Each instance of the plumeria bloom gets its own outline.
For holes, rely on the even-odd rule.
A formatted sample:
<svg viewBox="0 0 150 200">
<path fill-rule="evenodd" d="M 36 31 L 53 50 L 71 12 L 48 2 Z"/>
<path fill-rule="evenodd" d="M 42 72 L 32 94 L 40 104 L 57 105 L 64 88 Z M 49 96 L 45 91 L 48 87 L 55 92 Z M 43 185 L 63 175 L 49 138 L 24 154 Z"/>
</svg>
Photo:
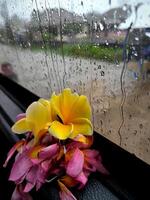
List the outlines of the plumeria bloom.
<svg viewBox="0 0 150 200">
<path fill-rule="evenodd" d="M 52 121 L 52 114 L 50 101 L 42 99 L 38 100 L 40 101 L 34 102 L 27 108 L 26 113 L 17 116 L 17 122 L 13 125 L 12 130 L 14 132 L 19 134 L 29 132 L 29 131 L 33 133 L 35 139 L 35 143 L 38 142 L 39 138 L 41 137 L 47 132 L 49 125 Z"/>
<path fill-rule="evenodd" d="M 64 89 L 63 92 L 58 95 L 53 94 L 50 100 L 46 100 L 42 99 L 36 102 L 34 102 L 27 108 L 26 113 L 17 117 L 18 121 L 12 126 L 12 131 L 19 134 L 24 133 L 31 131 L 33 134 L 35 139 L 35 143 L 38 142 L 39 138 L 49 131 L 49 133 L 60 140 L 64 140 L 68 138 L 74 138 L 79 134 L 88 135 L 92 135 L 93 131 L 92 125 L 90 119 L 91 121 L 91 109 L 88 101 L 86 97 L 82 95 L 80 96 L 76 93 L 72 93 L 70 89 Z"/>
<path fill-rule="evenodd" d="M 51 134 L 55 137 L 61 140 L 64 140 L 68 138 L 73 138 L 77 136 L 79 134 L 88 135 L 92 135 L 93 131 L 91 121 L 90 122 L 91 116 L 91 109 L 88 101 L 86 97 L 86 96 L 81 95 L 80 97 L 77 93 L 72 93 L 70 89 L 64 89 L 63 92 L 58 95 L 53 94 L 51 100 L 51 104 L 53 109 L 56 114 L 56 118 L 51 124 L 49 130 L 50 134 Z"/>
<path fill-rule="evenodd" d="M 5 168 L 10 159 L 16 151 L 18 151 L 8 179 L 17 184 L 12 196 L 12 200 L 32 200 L 31 196 L 28 193 L 35 187 L 37 191 L 46 182 L 57 179 L 60 190 L 60 196 L 61 200 L 77 200 L 75 198 L 68 188 L 77 186 L 79 190 L 84 187 L 88 180 L 89 175 L 93 172 L 99 171 L 104 174 L 108 174 L 107 170 L 103 166 L 101 157 L 98 151 L 90 149 L 93 143 L 93 128 L 91 122 L 91 109 L 88 101 L 86 97 L 82 95 L 80 97 L 77 93 L 72 93 L 70 89 L 65 89 L 58 95 L 53 94 L 50 100 L 40 99 L 36 102 L 34 102 L 27 108 L 26 113 L 20 114 L 17 117 L 17 122 L 12 126 L 12 131 L 19 134 L 26 133 L 26 138 L 19 141 L 11 148 L 4 164 Z"/>
</svg>

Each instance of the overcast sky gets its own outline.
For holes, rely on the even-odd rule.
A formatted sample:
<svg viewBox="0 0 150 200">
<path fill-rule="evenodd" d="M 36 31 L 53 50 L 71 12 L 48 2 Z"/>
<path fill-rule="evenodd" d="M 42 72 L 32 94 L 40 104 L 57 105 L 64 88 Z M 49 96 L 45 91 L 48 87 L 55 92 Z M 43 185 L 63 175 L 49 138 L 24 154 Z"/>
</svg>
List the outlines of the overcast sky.
<svg viewBox="0 0 150 200">
<path fill-rule="evenodd" d="M 50 8 L 48 7 L 52 8 L 59 7 L 59 6 L 65 9 L 76 12 L 77 14 L 81 14 L 94 11 L 101 13 L 102 13 L 112 8 L 123 6 L 125 3 L 131 5 L 131 6 L 135 5 L 140 2 L 144 3 L 145 4 L 144 8 L 142 5 L 141 7 L 138 14 L 143 16 L 144 17 L 140 23 L 146 23 L 150 23 L 150 0 L 111 0 L 111 5 L 109 5 L 109 0 L 5 0 L 0 0 L 0 4 L 5 1 L 7 2 L 8 9 L 9 11 L 9 15 L 17 14 L 20 17 L 28 19 L 30 18 L 30 15 L 34 8 L 35 10 L 36 8 L 36 1 L 37 1 L 37 5 L 39 10 L 42 10 L 46 8 L 44 7 Z M 134 13 L 129 20 L 128 18 L 127 24 L 134 20 L 134 16 L 135 18 Z M 2 20 L 0 17 L 0 22 L 2 22 Z M 145 18 L 145 14 L 146 12 L 146 16 Z"/>
<path fill-rule="evenodd" d="M 73 11 L 79 14 L 80 14 L 92 11 L 97 11 L 101 13 L 113 7 L 116 7 L 120 5 L 120 0 L 112 0 L 111 7 L 109 4 L 109 0 L 37 0 L 37 2 L 38 8 L 41 10 L 46 8 L 44 7 L 56 8 L 54 7 L 59 7 L 59 5 L 60 3 L 60 7 L 64 8 L 68 10 Z M 36 0 L 6 0 L 9 10 L 10 13 L 12 14 L 16 13 L 20 16 L 24 17 L 29 18 L 30 14 L 34 8 L 35 10 L 36 8 Z M 4 0 L 0 0 L 0 2 L 6 1 Z"/>
</svg>

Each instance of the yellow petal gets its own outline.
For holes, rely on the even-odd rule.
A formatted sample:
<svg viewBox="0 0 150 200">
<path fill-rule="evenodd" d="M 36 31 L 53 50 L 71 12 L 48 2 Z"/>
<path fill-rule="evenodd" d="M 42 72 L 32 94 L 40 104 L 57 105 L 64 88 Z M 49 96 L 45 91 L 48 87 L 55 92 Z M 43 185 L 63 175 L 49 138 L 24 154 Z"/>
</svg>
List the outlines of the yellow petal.
<svg viewBox="0 0 150 200">
<path fill-rule="evenodd" d="M 79 134 L 75 139 L 74 137 L 74 141 L 81 142 L 85 144 L 86 144 L 87 140 L 87 139 L 88 138 L 83 135 Z"/>
<path fill-rule="evenodd" d="M 60 96 L 60 100 L 61 112 L 63 116 L 64 122 L 64 123 L 68 123 L 66 122 L 70 121 L 70 117 L 72 113 L 72 110 L 74 106 L 78 100 L 79 99 L 79 95 L 76 93 L 72 93 L 70 89 L 68 87 L 66 90 L 65 88 Z"/>
<path fill-rule="evenodd" d="M 53 95 L 51 99 L 52 105 L 54 108 L 58 116 L 60 117 L 64 124 L 72 123 L 72 120 L 76 118 L 86 118 L 90 119 L 91 117 L 91 109 L 87 98 L 85 97 L 87 96 L 80 96 L 76 93 L 72 93 L 70 89 L 64 89 L 62 93 L 58 95 Z"/>
<path fill-rule="evenodd" d="M 27 124 L 26 118 L 22 118 L 24 119 L 21 119 L 15 123 L 12 127 L 12 131 L 19 134 L 24 133 L 28 131 L 31 131 L 31 127 L 30 127 L 28 122 Z"/>
<path fill-rule="evenodd" d="M 52 123 L 49 129 L 49 133 L 55 137 L 61 140 L 63 140 L 67 139 L 70 135 L 72 131 L 72 125 L 65 125 L 57 121 L 56 121 L 52 122 Z"/>
<path fill-rule="evenodd" d="M 87 135 L 92 135 L 93 133 L 93 128 L 91 123 L 90 120 L 89 120 L 85 118 L 78 118 L 72 121 L 73 125 L 73 129 L 72 133 L 69 138 L 74 138 L 78 135 L 80 134 Z"/>
<path fill-rule="evenodd" d="M 48 118 L 51 123 L 52 121 L 52 110 L 50 101 L 46 100 L 41 98 L 41 99 L 38 100 L 38 102 L 39 102 L 46 107 L 46 108 L 48 112 L 47 111 L 48 114 Z"/>
<path fill-rule="evenodd" d="M 86 144 L 86 148 L 90 148 L 93 143 L 93 136 L 85 136 L 80 134 L 78 135 L 74 138 L 72 139 L 75 141 L 83 143 L 85 146 Z"/>
<path fill-rule="evenodd" d="M 35 135 L 34 140 L 34 145 L 38 144 L 39 140 L 48 132 L 48 126 L 47 129 L 42 129 L 42 130 L 38 132 L 39 133 Z"/>
<path fill-rule="evenodd" d="M 44 148 L 40 145 L 36 146 L 35 146 L 29 150 L 31 151 L 28 152 L 28 156 L 31 158 L 37 158 L 38 157 L 38 153 Z"/>
<path fill-rule="evenodd" d="M 86 96 L 82 95 L 80 97 L 79 95 L 78 102 L 77 100 L 73 107 L 70 114 L 70 119 L 71 121 L 77 118 L 86 118 L 90 120 L 91 116 L 91 110 L 90 105 Z"/>
<path fill-rule="evenodd" d="M 42 104 L 39 102 L 34 102 L 27 108 L 26 113 L 26 118 L 27 122 L 32 123 L 33 125 L 33 130 L 34 134 L 38 134 L 38 132 L 44 128 L 49 121 L 48 112 L 47 108 Z"/>
<path fill-rule="evenodd" d="M 39 102 L 43 105 L 49 109 L 50 105 L 50 101 L 46 100 L 42 98 L 37 101 Z"/>
<path fill-rule="evenodd" d="M 55 114 L 55 115 L 60 117 L 62 121 L 64 121 L 63 116 L 61 112 L 60 96 L 61 95 L 56 96 L 58 95 L 53 94 L 50 101 L 52 106 L 52 110 L 54 110 Z"/>
</svg>

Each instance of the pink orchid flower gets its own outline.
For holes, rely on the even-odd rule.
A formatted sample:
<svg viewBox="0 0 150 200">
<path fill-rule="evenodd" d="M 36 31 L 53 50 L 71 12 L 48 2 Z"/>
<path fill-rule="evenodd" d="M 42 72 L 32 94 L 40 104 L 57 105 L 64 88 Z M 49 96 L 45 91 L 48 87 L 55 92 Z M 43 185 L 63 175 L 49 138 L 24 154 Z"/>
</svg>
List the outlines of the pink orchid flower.
<svg viewBox="0 0 150 200">
<path fill-rule="evenodd" d="M 88 176 L 93 172 L 94 172 L 98 171 L 103 174 L 109 174 L 108 172 L 105 168 L 102 163 L 102 159 L 99 152 L 95 150 L 89 149 L 87 148 L 91 147 L 91 146 L 93 142 L 93 138 L 91 137 L 87 137 L 79 135 L 77 135 L 79 136 L 72 141 L 74 142 L 70 142 L 67 146 L 67 151 L 65 156 L 66 166 L 66 174 L 71 177 L 76 181 L 77 181 L 79 185 L 79 189 L 85 186 L 86 182 L 87 184 Z"/>
<path fill-rule="evenodd" d="M 16 183 L 17 185 L 25 182 L 26 184 L 24 188 L 23 192 L 28 192 L 35 186 L 37 191 L 44 183 L 45 183 L 48 175 L 48 173 L 52 165 L 52 162 L 56 157 L 58 153 L 59 149 L 59 145 L 57 144 L 53 144 L 47 147 L 42 147 L 42 146 L 30 148 L 24 148 L 23 152 L 18 154 L 11 170 L 10 177 L 9 175 L 9 180 L 10 180 Z"/>
</svg>

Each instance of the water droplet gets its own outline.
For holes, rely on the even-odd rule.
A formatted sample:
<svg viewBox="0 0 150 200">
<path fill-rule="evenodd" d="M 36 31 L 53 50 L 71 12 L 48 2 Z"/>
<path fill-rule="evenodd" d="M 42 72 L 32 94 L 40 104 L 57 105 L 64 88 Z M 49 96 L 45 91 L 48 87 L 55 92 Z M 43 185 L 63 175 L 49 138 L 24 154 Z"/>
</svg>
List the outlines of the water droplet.
<svg viewBox="0 0 150 200">
<path fill-rule="evenodd" d="M 102 23 L 99 23 L 100 30 L 103 31 L 104 29 L 104 27 Z"/>
<path fill-rule="evenodd" d="M 136 39 L 134 40 L 139 41 L 139 38 L 137 37 L 134 38 Z"/>
<path fill-rule="evenodd" d="M 31 45 L 31 43 L 29 41 L 28 44 L 29 48 Z"/>
<path fill-rule="evenodd" d="M 127 10 L 127 6 L 125 5 L 122 7 L 123 11 L 126 11 Z"/>
<path fill-rule="evenodd" d="M 143 128 L 143 124 L 139 124 L 139 128 L 142 129 Z"/>
<path fill-rule="evenodd" d="M 100 66 L 99 64 L 98 69 L 101 69 L 101 65 Z"/>
<path fill-rule="evenodd" d="M 109 44 L 107 40 L 105 41 L 106 45 L 110 45 Z"/>
<path fill-rule="evenodd" d="M 101 71 L 101 76 L 104 76 L 105 74 L 105 72 L 103 71 Z"/>
<path fill-rule="evenodd" d="M 137 130 L 134 130 L 133 134 L 136 135 L 137 134 Z"/>
<path fill-rule="evenodd" d="M 139 55 L 136 53 L 133 54 L 137 57 Z"/>
</svg>

